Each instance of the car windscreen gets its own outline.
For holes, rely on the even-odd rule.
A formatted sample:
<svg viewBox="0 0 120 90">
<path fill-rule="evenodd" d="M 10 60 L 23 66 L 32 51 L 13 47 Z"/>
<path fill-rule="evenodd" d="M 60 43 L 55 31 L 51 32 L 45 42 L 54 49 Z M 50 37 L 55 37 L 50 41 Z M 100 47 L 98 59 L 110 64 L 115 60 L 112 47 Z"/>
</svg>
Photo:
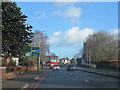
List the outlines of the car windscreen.
<svg viewBox="0 0 120 90">
<path fill-rule="evenodd" d="M 75 66 L 70 66 L 68 67 L 73 68 Z"/>
<path fill-rule="evenodd" d="M 60 66 L 58 65 L 53 65 L 56 66 Z"/>
</svg>

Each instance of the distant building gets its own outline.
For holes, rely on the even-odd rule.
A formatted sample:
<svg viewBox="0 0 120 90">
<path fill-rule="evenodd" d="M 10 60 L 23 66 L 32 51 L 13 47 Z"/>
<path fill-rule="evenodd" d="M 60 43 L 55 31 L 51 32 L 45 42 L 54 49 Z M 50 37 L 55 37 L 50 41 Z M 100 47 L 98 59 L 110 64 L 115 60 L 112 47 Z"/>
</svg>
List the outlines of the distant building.
<svg viewBox="0 0 120 90">
<path fill-rule="evenodd" d="M 12 58 L 12 59 L 16 64 L 17 67 L 19 64 L 19 58 Z"/>
<path fill-rule="evenodd" d="M 70 59 L 68 58 L 61 58 L 60 61 L 62 64 L 70 64 Z"/>
<path fill-rule="evenodd" d="M 4 58 L 4 56 L 3 56 L 1 57 L 0 58 L 1 61 L 2 59 L 2 62 L 0 61 L 1 62 L 0 65 L 0 66 L 4 67 L 7 66 L 7 65 L 10 61 L 12 59 L 8 58 Z"/>
<path fill-rule="evenodd" d="M 45 63 L 49 63 L 51 59 L 52 60 L 58 60 L 59 62 L 59 57 L 55 55 L 46 55 L 44 58 Z"/>
</svg>

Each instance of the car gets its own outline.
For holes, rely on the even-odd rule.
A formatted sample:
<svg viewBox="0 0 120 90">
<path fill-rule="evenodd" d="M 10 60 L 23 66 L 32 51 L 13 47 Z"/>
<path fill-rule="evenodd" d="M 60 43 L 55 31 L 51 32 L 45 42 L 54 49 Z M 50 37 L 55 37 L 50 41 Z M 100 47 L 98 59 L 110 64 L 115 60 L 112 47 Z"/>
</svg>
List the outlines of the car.
<svg viewBox="0 0 120 90">
<path fill-rule="evenodd" d="M 59 71 L 60 69 L 59 65 L 54 65 L 52 69 L 54 70 L 52 71 L 57 70 Z"/>
<path fill-rule="evenodd" d="M 68 65 L 68 68 L 67 66 L 66 71 L 75 71 L 76 70 L 74 66 L 75 65 Z"/>
</svg>

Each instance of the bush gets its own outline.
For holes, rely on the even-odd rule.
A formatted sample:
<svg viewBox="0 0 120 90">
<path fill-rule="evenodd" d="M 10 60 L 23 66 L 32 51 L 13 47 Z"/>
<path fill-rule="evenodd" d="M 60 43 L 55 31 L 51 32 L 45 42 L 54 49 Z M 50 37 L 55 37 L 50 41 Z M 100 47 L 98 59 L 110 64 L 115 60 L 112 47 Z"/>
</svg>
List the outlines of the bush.
<svg viewBox="0 0 120 90">
<path fill-rule="evenodd" d="M 9 61 L 8 66 L 16 66 L 16 62 L 15 62 L 12 60 L 10 60 L 10 63 Z"/>
<path fill-rule="evenodd" d="M 20 60 L 19 65 L 24 66 L 33 66 L 33 62 L 32 61 L 24 60 L 22 61 L 21 62 Z"/>
<path fill-rule="evenodd" d="M 14 72 L 14 68 L 6 68 L 6 73 L 13 72 Z"/>
</svg>

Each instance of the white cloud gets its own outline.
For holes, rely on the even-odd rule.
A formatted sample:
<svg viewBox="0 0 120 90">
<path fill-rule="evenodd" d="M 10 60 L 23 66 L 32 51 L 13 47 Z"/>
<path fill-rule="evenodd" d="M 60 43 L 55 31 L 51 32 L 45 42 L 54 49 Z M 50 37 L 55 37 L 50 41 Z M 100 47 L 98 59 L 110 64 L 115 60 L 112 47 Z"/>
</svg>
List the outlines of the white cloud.
<svg viewBox="0 0 120 90">
<path fill-rule="evenodd" d="M 65 9 L 61 10 L 58 10 L 54 12 L 54 15 L 57 15 L 69 20 L 72 24 L 78 24 L 79 23 L 78 19 L 80 18 L 81 14 L 81 8 L 76 7 L 72 5 L 68 5 Z"/>
<path fill-rule="evenodd" d="M 92 29 L 86 28 L 82 30 L 81 31 L 79 27 L 74 27 L 72 28 L 71 28 L 67 31 L 64 33 L 64 39 L 66 42 L 66 44 L 76 44 L 81 42 L 87 38 L 85 37 L 89 37 L 87 36 L 94 33 L 94 30 Z"/>
<path fill-rule="evenodd" d="M 61 35 L 61 32 L 59 30 L 58 32 L 54 32 L 53 36 L 55 36 L 56 37 Z"/>
<path fill-rule="evenodd" d="M 118 29 L 114 29 L 107 32 L 111 34 L 109 35 L 112 35 L 116 38 L 114 39 L 118 39 L 120 35 L 120 33 Z"/>
<path fill-rule="evenodd" d="M 52 37 L 48 39 L 48 43 L 51 44 L 52 44 L 56 43 L 58 39 L 56 37 Z"/>
<path fill-rule="evenodd" d="M 65 18 L 79 18 L 81 14 L 81 9 L 80 8 L 72 7 L 71 8 L 67 8 L 65 11 L 61 12 L 61 15 Z"/>
<path fill-rule="evenodd" d="M 89 28 L 86 28 L 81 30 L 80 27 L 73 27 L 69 29 L 64 32 L 57 32 L 53 33 L 52 37 L 49 38 L 48 42 L 49 44 L 64 45 L 73 45 L 81 43 L 82 41 L 86 39 L 86 37 L 89 37 L 87 36 L 94 33 L 94 30 Z"/>
<path fill-rule="evenodd" d="M 107 32 L 112 35 L 118 35 L 119 31 L 118 29 L 111 29 L 113 30 L 108 30 Z"/>
<path fill-rule="evenodd" d="M 61 34 L 61 32 L 59 30 L 58 32 L 54 32 L 52 36 L 48 39 L 48 43 L 50 44 L 54 44 L 58 42 L 59 41 L 59 37 Z"/>
<path fill-rule="evenodd" d="M 60 16 L 64 18 L 65 19 L 69 20 L 72 24 L 79 24 L 78 18 L 79 19 L 81 15 L 81 8 L 79 8 L 75 6 L 76 2 L 71 2 L 75 0 L 70 0 L 70 2 L 58 2 L 61 0 L 56 0 L 54 4 L 55 4 L 55 6 L 59 9 L 55 11 L 54 10 L 53 15 L 55 15 Z"/>
<path fill-rule="evenodd" d="M 114 31 L 113 29 L 111 33 L 114 34 L 118 34 L 118 29 L 114 29 Z"/>
</svg>

